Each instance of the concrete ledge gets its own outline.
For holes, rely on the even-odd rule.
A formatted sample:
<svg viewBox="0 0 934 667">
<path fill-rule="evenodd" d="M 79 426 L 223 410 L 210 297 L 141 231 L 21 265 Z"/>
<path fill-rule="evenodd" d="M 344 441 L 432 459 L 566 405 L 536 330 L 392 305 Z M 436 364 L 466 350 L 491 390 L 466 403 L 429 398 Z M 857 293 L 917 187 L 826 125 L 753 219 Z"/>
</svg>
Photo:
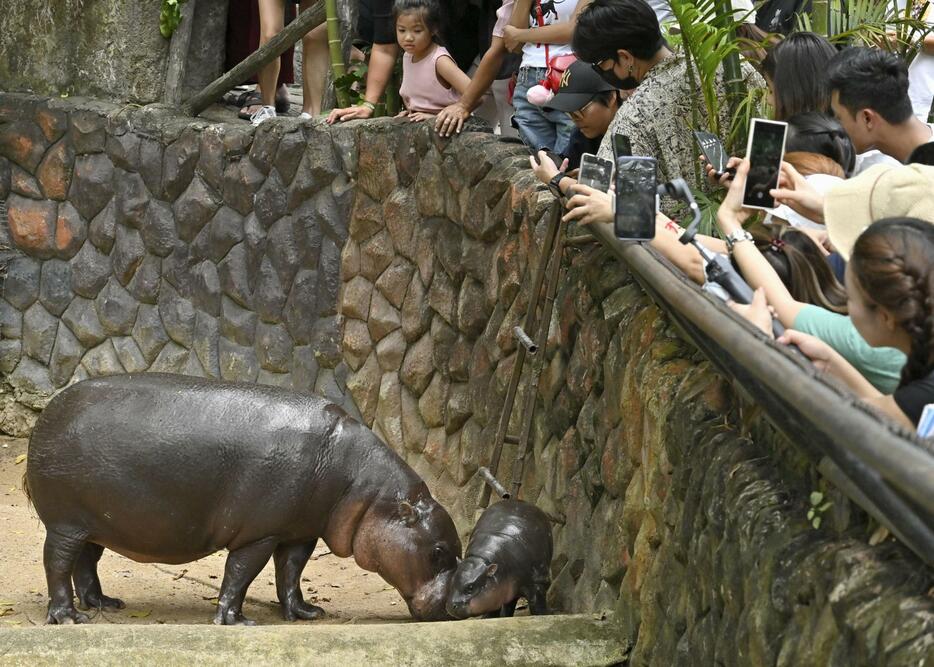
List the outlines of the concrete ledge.
<svg viewBox="0 0 934 667">
<path fill-rule="evenodd" d="M 529 617 L 442 623 L 416 623 L 373 625 L 314 625 L 250 627 L 174 626 L 85 625 L 0 630 L 0 665 L 39 665 L 58 664 L 103 666 L 137 664 L 173 665 L 288 664 L 343 665 L 455 665 L 478 664 L 517 665 L 609 665 L 625 661 L 629 646 L 613 619 L 603 614 Z"/>
</svg>

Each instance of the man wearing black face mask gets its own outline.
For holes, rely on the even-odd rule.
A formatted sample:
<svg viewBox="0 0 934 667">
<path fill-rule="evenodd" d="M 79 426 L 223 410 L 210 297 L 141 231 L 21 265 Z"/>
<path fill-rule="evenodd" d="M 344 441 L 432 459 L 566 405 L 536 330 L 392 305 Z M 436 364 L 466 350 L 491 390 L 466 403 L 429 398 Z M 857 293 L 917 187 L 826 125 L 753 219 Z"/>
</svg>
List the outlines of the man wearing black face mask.
<svg viewBox="0 0 934 667">
<path fill-rule="evenodd" d="M 572 48 L 580 60 L 590 64 L 601 77 L 613 87 L 634 92 L 620 106 L 598 152 L 601 157 L 613 159 L 612 138 L 616 133 L 629 136 L 633 155 L 657 157 L 659 183 L 681 177 L 693 180 L 697 151 L 692 133 L 691 102 L 701 92 L 692 88 L 684 57 L 672 52 L 663 38 L 655 12 L 644 0 L 594 0 L 579 14 L 572 40 Z M 747 86 L 762 86 L 762 81 L 750 66 L 744 63 L 743 71 Z M 722 104 L 720 126 L 726 132 L 730 126 L 728 105 Z M 702 128 L 706 130 L 705 105 L 697 102 Z M 722 100 L 727 96 L 721 80 L 718 84 L 718 97 Z"/>
</svg>

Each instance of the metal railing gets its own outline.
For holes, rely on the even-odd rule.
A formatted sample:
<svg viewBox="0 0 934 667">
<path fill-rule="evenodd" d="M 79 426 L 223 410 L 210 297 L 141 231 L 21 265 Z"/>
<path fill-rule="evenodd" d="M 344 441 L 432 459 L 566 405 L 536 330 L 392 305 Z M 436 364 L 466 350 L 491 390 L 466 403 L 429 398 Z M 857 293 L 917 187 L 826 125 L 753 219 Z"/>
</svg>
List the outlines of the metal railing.
<svg viewBox="0 0 934 667">
<path fill-rule="evenodd" d="M 822 379 L 811 363 L 778 345 L 719 302 L 714 300 L 649 247 L 617 240 L 608 229 L 595 227 L 590 231 L 629 268 L 650 295 L 721 372 L 739 382 L 743 389 L 762 407 L 768 419 L 791 440 L 806 449 L 818 462 L 818 469 L 846 495 L 884 525 L 929 566 L 934 566 L 934 451 L 928 443 L 868 408 L 849 392 Z"/>
</svg>

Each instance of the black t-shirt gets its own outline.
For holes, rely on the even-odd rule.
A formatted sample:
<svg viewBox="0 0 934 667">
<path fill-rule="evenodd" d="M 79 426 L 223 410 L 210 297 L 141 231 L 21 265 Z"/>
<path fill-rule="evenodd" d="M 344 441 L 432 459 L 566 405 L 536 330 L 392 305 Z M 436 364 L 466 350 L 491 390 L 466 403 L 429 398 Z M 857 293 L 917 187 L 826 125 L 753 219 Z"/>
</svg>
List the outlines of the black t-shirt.
<svg viewBox="0 0 934 667">
<path fill-rule="evenodd" d="M 582 134 L 580 130 L 575 128 L 570 137 L 566 156 L 569 162 L 568 167 L 568 171 L 579 168 L 582 155 L 586 153 L 596 154 L 603 139 L 602 135 L 593 139 L 589 139 Z"/>
<path fill-rule="evenodd" d="M 360 5 L 370 5 L 372 24 L 372 39 L 374 44 L 395 44 L 397 40 L 395 28 L 393 20 L 393 0 L 362 0 Z"/>
<path fill-rule="evenodd" d="M 928 403 L 934 403 L 934 371 L 927 376 L 899 387 L 895 391 L 893 397 L 897 405 L 916 426 L 919 422 L 924 408 Z"/>
</svg>

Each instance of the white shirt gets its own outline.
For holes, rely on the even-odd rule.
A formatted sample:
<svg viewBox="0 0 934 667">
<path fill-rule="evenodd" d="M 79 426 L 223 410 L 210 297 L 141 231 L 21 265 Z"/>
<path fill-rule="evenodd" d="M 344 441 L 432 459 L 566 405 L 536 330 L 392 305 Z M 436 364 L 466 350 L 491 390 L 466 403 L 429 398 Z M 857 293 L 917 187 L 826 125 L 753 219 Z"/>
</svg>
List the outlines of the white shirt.
<svg viewBox="0 0 934 667">
<path fill-rule="evenodd" d="M 532 4 L 529 24 L 530 28 L 542 27 L 571 20 L 578 4 L 578 0 L 533 0 Z M 547 60 L 556 56 L 569 54 L 573 53 L 570 44 L 553 44 L 547 45 L 547 59 L 546 55 L 546 44 L 526 43 L 523 47 L 520 67 L 530 67 L 543 68 L 547 67 Z M 542 24 L 538 23 L 537 10 L 540 2 L 542 10 Z"/>
<path fill-rule="evenodd" d="M 914 115 L 921 120 L 927 122 L 934 97 L 934 55 L 929 55 L 921 51 L 916 56 L 909 67 L 909 96 L 911 100 Z M 934 10 L 929 6 L 923 18 L 928 25 L 934 25 Z M 905 6 L 905 0 L 898 0 L 898 7 L 900 15 L 904 16 Z"/>
</svg>

